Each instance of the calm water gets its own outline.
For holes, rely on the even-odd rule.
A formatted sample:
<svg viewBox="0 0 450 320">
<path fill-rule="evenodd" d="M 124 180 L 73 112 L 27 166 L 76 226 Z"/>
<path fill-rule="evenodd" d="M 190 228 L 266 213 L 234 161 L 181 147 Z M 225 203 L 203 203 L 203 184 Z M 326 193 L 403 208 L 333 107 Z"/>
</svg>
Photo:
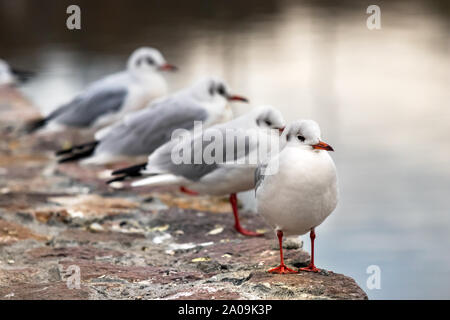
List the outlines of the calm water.
<svg viewBox="0 0 450 320">
<path fill-rule="evenodd" d="M 127 2 L 81 1 L 83 31 L 72 32 L 64 28 L 68 1 L 17 1 L 0 0 L 0 39 L 2 57 L 17 65 L 38 71 L 40 76 L 23 89 L 45 113 L 83 88 L 89 81 L 122 68 L 129 53 L 138 46 L 149 45 L 160 48 L 168 60 L 182 68 L 178 74 L 167 76 L 173 90 L 183 87 L 201 75 L 216 74 L 225 77 L 236 91 L 250 97 L 254 105 L 262 103 L 278 106 L 287 119 L 312 118 L 321 124 L 324 140 L 332 145 L 340 179 L 341 199 L 338 209 L 317 231 L 317 265 L 353 276 L 372 298 L 450 298 L 450 125 L 450 8 L 446 1 L 381 3 L 382 30 L 369 31 L 366 26 L 366 4 L 347 2 L 339 7 L 325 1 L 318 7 L 309 2 L 283 1 L 186 1 L 173 7 L 175 1 L 133 1 L 133 7 Z M 381 290 L 368 290 L 366 286 L 368 265 L 378 265 L 381 269 Z M 235 113 L 245 112 L 247 108 L 239 106 Z"/>
</svg>

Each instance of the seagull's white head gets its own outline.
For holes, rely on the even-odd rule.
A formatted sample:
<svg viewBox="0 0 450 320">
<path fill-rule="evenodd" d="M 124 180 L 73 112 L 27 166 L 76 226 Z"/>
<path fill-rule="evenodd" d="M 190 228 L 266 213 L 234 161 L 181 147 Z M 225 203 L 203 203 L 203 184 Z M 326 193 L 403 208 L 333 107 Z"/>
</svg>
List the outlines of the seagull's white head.
<svg viewBox="0 0 450 320">
<path fill-rule="evenodd" d="M 9 66 L 5 61 L 0 59 L 0 85 L 8 85 L 14 83 L 14 77 L 11 71 Z"/>
<path fill-rule="evenodd" d="M 264 105 L 253 109 L 251 112 L 253 116 L 253 119 L 258 127 L 264 129 L 271 129 L 278 130 L 281 134 L 285 127 L 285 121 L 283 116 L 279 110 L 272 106 L 268 105 Z"/>
<path fill-rule="evenodd" d="M 144 76 L 153 73 L 161 71 L 174 71 L 178 69 L 175 66 L 168 64 L 163 56 L 159 50 L 153 48 L 147 47 L 143 47 L 134 51 L 128 60 L 127 67 L 130 72 L 135 75 L 140 76 Z"/>
<path fill-rule="evenodd" d="M 282 139 L 285 139 L 286 143 L 296 145 L 302 146 L 311 147 L 311 149 L 319 150 L 334 151 L 332 147 L 326 143 L 321 141 L 321 133 L 319 125 L 315 121 L 311 120 L 300 120 L 294 122 L 287 126 L 282 135 Z"/>
<path fill-rule="evenodd" d="M 204 77 L 199 80 L 195 83 L 188 89 L 190 93 L 196 99 L 201 102 L 210 103 L 226 104 L 229 101 L 235 101 L 248 102 L 248 100 L 242 96 L 236 95 L 230 93 L 230 89 L 224 80 L 217 77 Z"/>
</svg>

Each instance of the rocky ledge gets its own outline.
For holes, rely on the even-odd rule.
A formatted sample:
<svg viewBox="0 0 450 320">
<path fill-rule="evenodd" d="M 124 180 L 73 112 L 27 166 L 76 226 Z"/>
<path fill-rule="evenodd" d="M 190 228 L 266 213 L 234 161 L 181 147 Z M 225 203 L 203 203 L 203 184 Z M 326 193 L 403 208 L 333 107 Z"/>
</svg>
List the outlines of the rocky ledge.
<svg viewBox="0 0 450 320">
<path fill-rule="evenodd" d="M 266 269 L 277 265 L 279 257 L 276 238 L 257 214 L 242 212 L 242 222 L 248 228 L 267 232 L 263 238 L 247 238 L 235 233 L 232 227 L 233 219 L 226 199 L 203 197 L 190 197 L 169 189 L 137 190 L 113 190 L 102 183 L 109 171 L 104 168 L 82 168 L 72 164 L 59 166 L 54 163 L 52 151 L 73 141 L 82 142 L 92 136 L 92 132 L 83 133 L 71 132 L 55 135 L 26 135 L 21 129 L 26 121 L 38 115 L 35 110 L 16 90 L 2 88 L 0 95 L 0 299 L 368 299 L 363 290 L 349 277 L 329 271 L 283 275 L 267 274 Z M 285 259 L 290 266 L 300 267 L 308 264 L 309 256 L 298 239 L 291 239 L 285 243 Z"/>
</svg>

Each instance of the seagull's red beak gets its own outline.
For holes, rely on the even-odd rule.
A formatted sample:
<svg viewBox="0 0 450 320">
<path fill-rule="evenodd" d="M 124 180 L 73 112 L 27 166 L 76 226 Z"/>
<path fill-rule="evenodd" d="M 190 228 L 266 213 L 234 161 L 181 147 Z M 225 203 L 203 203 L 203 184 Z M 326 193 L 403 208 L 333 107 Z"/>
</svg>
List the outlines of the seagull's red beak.
<svg viewBox="0 0 450 320">
<path fill-rule="evenodd" d="M 249 100 L 247 98 L 237 95 L 229 95 L 228 97 L 227 95 L 227 100 L 230 101 L 239 101 L 247 103 L 249 103 Z"/>
<path fill-rule="evenodd" d="M 320 141 L 319 142 L 319 143 L 315 145 L 312 146 L 313 148 L 314 149 L 330 151 L 334 151 L 334 150 L 331 146 L 324 142 Z"/>
<path fill-rule="evenodd" d="M 160 70 L 165 71 L 176 71 L 179 69 L 175 66 L 167 63 L 164 64 L 159 67 Z"/>
<path fill-rule="evenodd" d="M 280 136 L 282 134 L 285 128 L 286 127 L 281 127 L 283 128 L 278 128 Z"/>
</svg>

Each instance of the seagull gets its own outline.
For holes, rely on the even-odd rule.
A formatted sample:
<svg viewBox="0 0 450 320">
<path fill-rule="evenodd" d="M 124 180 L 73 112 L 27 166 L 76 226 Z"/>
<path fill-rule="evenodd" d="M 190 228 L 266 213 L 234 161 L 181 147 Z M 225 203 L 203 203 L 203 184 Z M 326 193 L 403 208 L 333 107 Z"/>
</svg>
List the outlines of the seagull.
<svg viewBox="0 0 450 320">
<path fill-rule="evenodd" d="M 249 102 L 246 98 L 231 94 L 228 86 L 222 79 L 215 77 L 204 77 L 191 86 L 169 96 L 157 100 L 144 109 L 127 115 L 123 120 L 102 129 L 96 133 L 94 141 L 65 150 L 58 151 L 56 155 L 62 155 L 66 157 L 58 161 L 61 163 L 83 159 L 82 165 L 103 165 L 149 155 L 159 147 L 170 140 L 173 131 L 177 129 L 193 130 L 195 121 L 201 121 L 205 128 L 216 123 L 223 122 L 224 118 L 231 117 L 231 109 L 227 107 L 228 101 L 236 101 Z"/>
<path fill-rule="evenodd" d="M 14 85 L 28 81 L 30 78 L 34 76 L 34 73 L 29 71 L 22 70 L 15 68 L 9 66 L 7 62 L 1 59 L 0 60 L 0 86 L 9 86 Z"/>
<path fill-rule="evenodd" d="M 147 163 L 115 171 L 112 175 L 122 175 L 118 178 L 122 180 L 127 177 L 149 176 L 131 184 L 132 187 L 149 186 L 179 186 L 180 190 L 192 194 L 228 195 L 235 219 L 235 229 L 240 233 L 247 236 L 258 236 L 262 235 L 245 229 L 240 225 L 236 193 L 253 189 L 254 185 L 254 174 L 257 164 L 242 164 L 238 162 L 246 159 L 257 159 L 260 150 L 259 146 L 265 143 L 274 146 L 279 141 L 281 132 L 286 124 L 283 117 L 277 109 L 271 106 L 260 106 L 231 121 L 213 126 L 204 130 L 199 134 L 187 138 L 184 142 L 174 139 L 160 147 L 149 156 Z M 186 163 L 174 164 L 172 152 L 181 148 L 186 147 L 187 154 L 194 149 L 190 160 Z M 222 152 L 221 161 L 207 163 L 198 150 L 203 151 L 203 156 L 207 148 Z M 242 148 L 235 144 L 236 140 L 244 141 Z M 201 161 L 197 162 L 195 160 L 199 155 Z M 217 137 L 213 139 L 204 139 L 213 136 Z M 108 182 L 118 181 L 116 178 Z M 268 147 L 267 154 L 271 151 Z"/>
<path fill-rule="evenodd" d="M 81 128 L 96 127 L 102 127 L 112 123 L 129 112 L 139 110 L 146 106 L 148 102 L 167 93 L 167 83 L 160 73 L 162 71 L 175 71 L 176 67 L 167 63 L 162 54 L 156 48 L 144 47 L 134 51 L 128 60 L 126 70 L 105 77 L 93 83 L 69 102 L 59 107 L 44 118 L 34 121 L 28 125 L 28 131 L 32 132 L 45 127 L 51 130 L 57 130 L 69 127 Z"/>
<path fill-rule="evenodd" d="M 337 176 L 335 164 L 327 151 L 334 151 L 332 147 L 321 141 L 321 133 L 318 124 L 311 120 L 301 120 L 293 123 L 284 131 L 281 139 L 284 145 L 281 151 L 273 157 L 264 165 L 259 166 L 255 173 L 255 188 L 257 204 L 257 210 L 275 230 L 279 240 L 280 256 L 281 265 L 267 272 L 274 273 L 298 273 L 284 265 L 282 246 L 283 235 L 302 235 L 310 231 L 311 247 L 311 260 L 309 266 L 299 270 L 317 272 L 321 271 L 314 265 L 314 250 L 315 228 L 323 222 L 333 211 L 336 207 L 338 200 Z M 264 170 L 272 169 L 270 174 L 264 175 Z"/>
</svg>

